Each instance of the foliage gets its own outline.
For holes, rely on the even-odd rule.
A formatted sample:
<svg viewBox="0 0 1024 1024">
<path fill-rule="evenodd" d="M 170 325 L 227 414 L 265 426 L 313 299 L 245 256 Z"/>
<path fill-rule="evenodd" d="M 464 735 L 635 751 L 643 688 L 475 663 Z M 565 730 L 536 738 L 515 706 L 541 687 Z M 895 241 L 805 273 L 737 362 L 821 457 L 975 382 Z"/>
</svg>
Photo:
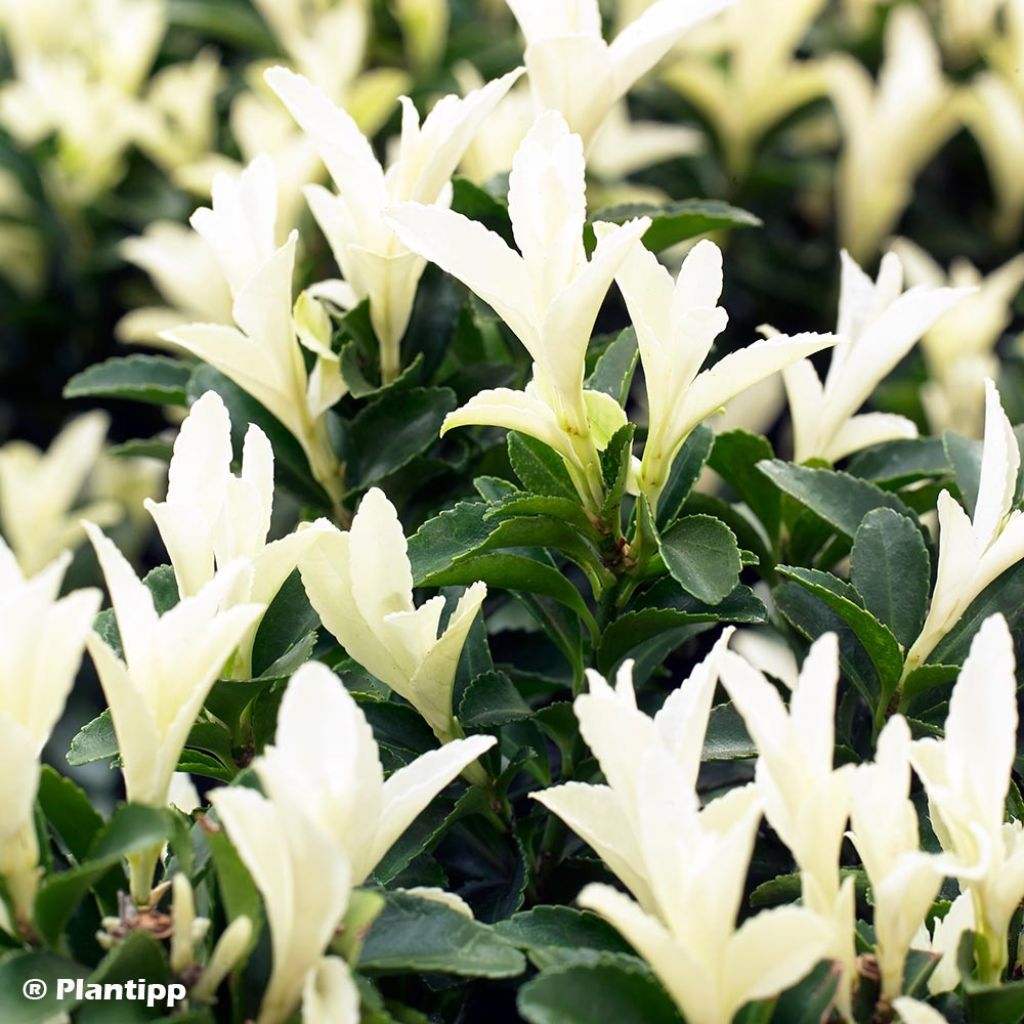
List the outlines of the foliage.
<svg viewBox="0 0 1024 1024">
<path fill-rule="evenodd" d="M 0 5 L 0 286 L 6 315 L 0 415 L 13 436 L 0 455 L 0 1021 L 170 1020 L 186 1024 L 381 1024 L 520 1019 L 536 1024 L 1019 1021 L 1024 857 L 1017 686 L 1024 594 L 1019 348 L 1007 336 L 1021 284 L 1022 157 L 1021 4 L 897 3 L 644 2 L 370 0 L 48 0 Z M 81 994 L 135 978 L 181 992 L 176 1005 L 144 1006 Z M 50 986 L 42 1000 L 24 998 L 31 978 Z M 58 1002 L 58 978 L 83 983 Z"/>
</svg>

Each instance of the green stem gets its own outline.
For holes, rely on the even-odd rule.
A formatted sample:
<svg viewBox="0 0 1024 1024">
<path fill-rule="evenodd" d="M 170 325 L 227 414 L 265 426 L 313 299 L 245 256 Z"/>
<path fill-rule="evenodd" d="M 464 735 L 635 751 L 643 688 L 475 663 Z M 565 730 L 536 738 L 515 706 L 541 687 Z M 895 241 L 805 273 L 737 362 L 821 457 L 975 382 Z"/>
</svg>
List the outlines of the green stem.
<svg viewBox="0 0 1024 1024">
<path fill-rule="evenodd" d="M 997 937 L 995 942 L 982 920 L 975 938 L 975 958 L 980 982 L 986 985 L 995 985 L 999 983 L 1007 960 L 1005 938 Z"/>
</svg>

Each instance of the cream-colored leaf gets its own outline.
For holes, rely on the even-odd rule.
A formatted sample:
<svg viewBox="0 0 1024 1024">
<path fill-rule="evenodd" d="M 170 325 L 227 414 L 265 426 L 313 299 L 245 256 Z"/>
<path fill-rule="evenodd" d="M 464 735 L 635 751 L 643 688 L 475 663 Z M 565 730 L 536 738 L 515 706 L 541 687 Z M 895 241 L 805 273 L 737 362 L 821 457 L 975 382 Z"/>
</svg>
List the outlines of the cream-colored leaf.
<svg viewBox="0 0 1024 1024">
<path fill-rule="evenodd" d="M 450 210 L 413 204 L 400 204 L 388 209 L 385 219 L 405 245 L 462 282 L 492 307 L 512 329 L 531 353 L 536 353 L 535 331 L 523 309 L 523 299 L 531 293 L 522 259 L 497 235 L 480 224 Z"/>
<path fill-rule="evenodd" d="M 762 912 L 746 921 L 730 940 L 725 965 L 726 987 L 730 1012 L 735 1012 L 747 1001 L 766 999 L 789 987 L 805 976 L 824 955 L 830 940 L 830 930 L 817 915 L 804 908 L 784 907 Z"/>
</svg>

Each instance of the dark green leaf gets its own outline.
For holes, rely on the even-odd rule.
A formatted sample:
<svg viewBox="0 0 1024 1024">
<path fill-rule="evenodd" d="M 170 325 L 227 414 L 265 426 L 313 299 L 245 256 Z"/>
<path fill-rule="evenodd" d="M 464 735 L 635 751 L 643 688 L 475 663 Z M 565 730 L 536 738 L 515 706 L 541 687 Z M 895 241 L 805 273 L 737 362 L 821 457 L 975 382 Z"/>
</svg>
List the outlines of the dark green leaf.
<svg viewBox="0 0 1024 1024">
<path fill-rule="evenodd" d="M 220 680 L 213 685 L 204 706 L 214 715 L 231 728 L 236 728 L 244 712 L 256 698 L 270 690 L 276 684 L 284 681 L 268 677 L 255 680 Z"/>
<path fill-rule="evenodd" d="M 482 579 L 491 588 L 522 592 L 550 597 L 574 611 L 592 633 L 596 634 L 596 624 L 580 593 L 564 575 L 555 568 L 540 561 L 516 554 L 488 553 L 468 557 L 445 569 L 431 575 L 424 583 L 433 586 L 467 585 Z"/>
<path fill-rule="evenodd" d="M 34 918 L 38 931 L 51 944 L 56 944 L 67 920 L 86 893 L 112 868 L 119 864 L 123 856 L 160 846 L 172 835 L 174 823 L 170 811 L 135 805 L 124 805 L 116 812 L 109 822 L 96 836 L 81 866 L 49 877 L 41 886 L 36 898 Z"/>
<path fill-rule="evenodd" d="M 235 773 L 234 767 L 229 767 L 219 758 L 199 750 L 191 749 L 184 749 L 176 765 L 176 771 L 212 779 L 227 784 L 233 780 Z"/>
<path fill-rule="evenodd" d="M 401 468 L 436 442 L 444 417 L 456 407 L 455 393 L 447 388 L 410 388 L 397 391 L 389 390 L 359 412 L 349 425 L 346 448 L 347 484 L 351 490 L 365 489 Z"/>
<path fill-rule="evenodd" d="M 657 205 L 645 203 L 624 204 L 598 211 L 589 217 L 590 223 L 603 222 L 621 224 L 631 219 L 644 216 L 651 218 L 652 222 L 643 239 L 644 245 L 651 251 L 657 253 L 679 243 L 711 231 L 734 227 L 761 227 L 762 221 L 753 214 L 718 200 L 690 199 Z"/>
<path fill-rule="evenodd" d="M 914 706 L 918 708 L 929 706 L 918 702 L 928 691 L 954 684 L 959 674 L 959 667 L 950 665 L 928 664 L 920 666 L 909 674 L 904 680 L 901 689 L 901 706 L 908 708 Z M 928 702 L 934 705 L 934 700 Z"/>
<path fill-rule="evenodd" d="M 487 521 L 491 506 L 481 502 L 461 502 L 424 523 L 408 541 L 408 552 L 416 585 L 423 585 L 423 581 L 449 568 L 456 560 L 479 549 L 500 525 L 498 521 Z"/>
<path fill-rule="evenodd" d="M 913 515 L 900 499 L 869 482 L 841 472 L 795 465 L 778 460 L 758 462 L 759 469 L 781 489 L 811 510 L 838 531 L 852 539 L 861 521 L 868 512 L 881 507 L 888 508 L 914 519 Z"/>
<path fill-rule="evenodd" d="M 147 984 L 167 984 L 169 977 L 167 960 L 158 941 L 144 932 L 134 932 L 110 950 L 87 980 L 87 984 L 120 984 L 133 979 L 144 979 Z M 168 1006 L 165 997 L 163 1002 L 148 1008 L 145 1001 L 129 1000 L 83 1001 L 76 1014 L 76 1024 L 134 1024 L 152 1019 L 156 1016 L 171 1012 L 173 1005 Z"/>
<path fill-rule="evenodd" d="M 121 458 L 149 458 L 168 463 L 173 455 L 173 443 L 165 437 L 158 435 L 147 439 L 134 439 L 110 446 L 107 450 L 107 454 Z"/>
<path fill-rule="evenodd" d="M 760 461 L 773 459 L 774 453 L 771 444 L 766 438 L 739 429 L 716 435 L 708 463 L 732 488 L 758 518 L 772 539 L 777 536 L 780 520 L 780 496 L 778 491 L 757 467 Z"/>
<path fill-rule="evenodd" d="M 429 381 L 447 355 L 458 325 L 460 310 L 464 302 L 465 292 L 462 286 L 452 277 L 433 265 L 427 265 L 417 291 L 409 324 L 401 343 L 403 365 L 410 365 L 422 355 L 422 377 Z"/>
<path fill-rule="evenodd" d="M 881 701 L 882 683 L 869 655 L 846 620 L 815 593 L 794 581 L 775 587 L 772 596 L 777 610 L 807 640 L 813 641 L 827 632 L 835 632 L 839 638 L 840 660 L 843 675 L 849 679 L 871 708 L 877 710 Z"/>
<path fill-rule="evenodd" d="M 599 358 L 585 384 L 588 389 L 608 394 L 621 406 L 625 408 L 638 359 L 639 351 L 634 329 L 630 327 L 622 331 L 607 347 Z"/>
<path fill-rule="evenodd" d="M 340 367 L 351 396 L 360 400 L 380 395 L 386 391 L 399 391 L 419 384 L 422 378 L 423 358 L 422 354 L 417 355 L 408 366 L 404 367 L 398 377 L 386 385 L 373 382 L 364 375 L 364 364 L 361 358 L 359 342 L 350 339 L 342 345 L 339 355 Z"/>
<path fill-rule="evenodd" d="M 261 676 L 277 661 L 302 641 L 319 626 L 319 619 L 309 602 L 298 571 L 294 570 L 287 578 L 272 600 L 261 621 L 253 644 L 252 657 L 252 675 Z"/>
<path fill-rule="evenodd" d="M 50 766 L 44 764 L 41 768 L 38 799 L 45 818 L 60 837 L 67 849 L 77 861 L 83 861 L 97 834 L 104 824 L 103 819 L 93 807 L 86 793 L 70 779 L 60 775 Z"/>
<path fill-rule="evenodd" d="M 167 11 L 168 23 L 172 26 L 197 34 L 200 38 L 227 43 L 240 51 L 254 54 L 277 55 L 281 52 L 276 41 L 264 22 L 249 5 L 239 0 L 168 0 Z"/>
<path fill-rule="evenodd" d="M 359 960 L 359 970 L 371 973 L 397 973 L 420 972 L 452 974 L 461 976 L 499 978 L 517 976 L 525 970 L 525 960 L 521 952 L 486 925 L 468 918 L 449 907 L 439 903 L 396 892 L 387 894 L 387 905 L 368 932 Z"/>
<path fill-rule="evenodd" d="M 58 1000 L 58 982 L 62 979 L 72 981 L 89 975 L 88 968 L 52 953 L 40 950 L 14 952 L 0 960 L 0 1019 L 6 1024 L 48 1024 L 74 1008 L 77 1002 L 66 994 Z M 25 986 L 33 980 L 45 984 L 45 997 L 30 1000 L 25 997 Z"/>
<path fill-rule="evenodd" d="M 906 995 L 923 1000 L 928 998 L 927 982 L 935 971 L 941 958 L 941 954 L 912 949 L 908 953 L 904 966 L 903 991 Z"/>
<path fill-rule="evenodd" d="M 593 545 L 581 536 L 573 526 L 558 518 L 543 516 L 529 516 L 503 520 L 498 527 L 473 554 L 479 555 L 492 550 L 519 548 L 551 549 L 565 555 L 585 572 L 596 598 L 604 588 L 615 583 L 612 574 L 606 569 Z M 428 579 L 423 582 L 429 585 L 432 581 Z M 461 558 L 455 564 L 461 564 Z"/>
<path fill-rule="evenodd" d="M 834 961 L 823 961 L 802 981 L 785 992 L 779 998 L 771 1018 L 772 1024 L 818 1024 L 828 1018 L 833 998 L 842 975 L 842 968 Z"/>
<path fill-rule="evenodd" d="M 384 886 L 390 886 L 416 860 L 433 849 L 456 821 L 466 816 L 480 813 L 487 809 L 487 797 L 479 787 L 473 787 L 464 792 L 454 804 L 449 800 L 437 797 L 424 809 L 381 858 L 373 872 L 374 879 Z"/>
<path fill-rule="evenodd" d="M 714 432 L 706 426 L 700 425 L 692 431 L 673 461 L 666 486 L 659 497 L 656 521 L 659 529 L 664 529 L 677 517 L 708 459 L 715 441 Z"/>
<path fill-rule="evenodd" d="M 521 1016 L 531 1024 L 594 1024 L 599 1021 L 620 1024 L 682 1024 L 682 1020 L 672 1000 L 644 967 L 620 959 L 590 964 L 573 964 L 544 971 L 520 990 L 517 1003 Z"/>
<path fill-rule="evenodd" d="M 763 570 L 769 572 L 774 569 L 775 559 L 771 546 L 763 527 L 749 511 L 739 504 L 732 504 L 717 496 L 694 490 L 684 504 L 682 511 L 684 515 L 709 515 L 725 523 L 735 535 L 741 550 L 746 549 L 756 556 Z"/>
<path fill-rule="evenodd" d="M 742 718 L 730 702 L 712 708 L 707 729 L 705 734 L 703 750 L 701 758 L 702 762 L 739 760 L 756 757 L 756 747 L 749 735 Z"/>
<path fill-rule="evenodd" d="M 506 548 L 550 548 L 563 553 L 584 570 L 595 593 L 612 580 L 591 543 L 580 534 L 572 523 L 556 516 L 538 515 L 499 520 L 491 519 L 491 509 L 479 503 L 461 503 L 424 524 L 409 541 L 409 552 L 415 583 L 422 586 L 445 586 L 453 581 L 452 573 L 464 566 L 468 559 L 481 556 L 488 551 Z M 586 536 L 592 538 L 595 532 L 588 524 Z M 465 573 L 457 573 L 461 580 Z"/>
<path fill-rule="evenodd" d="M 560 456 L 545 444 L 526 435 L 510 430 L 507 440 L 508 455 L 514 472 L 526 489 L 536 494 L 558 496 L 579 501 L 576 490 Z"/>
<path fill-rule="evenodd" d="M 124 357 L 115 357 L 89 367 L 71 378 L 65 386 L 63 394 L 65 398 L 119 398 L 161 405 L 186 405 L 188 382 L 193 370 L 192 364 L 164 356 L 134 354 Z"/>
<path fill-rule="evenodd" d="M 605 450 L 601 452 L 602 473 L 606 491 L 606 495 L 601 510 L 602 517 L 606 519 L 619 515 L 619 507 L 625 492 L 629 472 L 632 460 L 632 444 L 635 431 L 635 424 L 627 423 L 612 436 Z"/>
<path fill-rule="evenodd" d="M 717 606 L 710 607 L 682 591 L 672 582 L 677 591 L 669 595 L 664 588 L 658 588 L 656 594 L 647 598 L 652 605 L 625 612 L 606 628 L 601 639 L 597 658 L 598 668 L 606 674 L 640 645 L 658 635 L 693 624 L 721 622 L 752 624 L 766 622 L 766 609 L 750 589 L 742 585 Z"/>
<path fill-rule="evenodd" d="M 848 463 L 847 472 L 854 476 L 864 478 L 889 487 L 901 486 L 924 479 L 943 477 L 949 474 L 950 468 L 942 441 L 938 438 L 916 438 L 895 440 L 860 452 Z"/>
<path fill-rule="evenodd" d="M 929 555 L 920 531 L 912 521 L 889 509 L 876 509 L 865 516 L 855 534 L 851 557 L 850 579 L 867 609 L 882 623 L 890 628 L 898 641 L 906 648 L 913 644 L 924 622 L 931 585 L 931 568 Z"/>
<path fill-rule="evenodd" d="M 903 656 L 898 643 L 890 630 L 858 603 L 858 596 L 851 586 L 826 572 L 789 566 L 779 566 L 777 572 L 801 585 L 841 617 L 867 653 L 876 671 L 882 690 L 882 695 L 885 699 L 894 691 L 902 673 Z"/>
<path fill-rule="evenodd" d="M 109 709 L 107 709 L 83 727 L 72 740 L 66 758 L 69 764 L 75 767 L 118 756 L 119 749 Z"/>
<path fill-rule="evenodd" d="M 968 1017 L 970 1024 L 1017 1024 L 1024 1019 L 1024 982 L 1018 981 L 999 984 L 984 984 L 975 978 L 972 971 L 976 938 L 975 933 L 968 931 L 962 935 L 958 952 L 958 961 Z"/>
<path fill-rule="evenodd" d="M 466 688 L 459 705 L 457 717 L 464 728 L 471 729 L 489 728 L 529 717 L 532 712 L 506 674 L 502 672 L 490 671 L 476 676 Z"/>
<path fill-rule="evenodd" d="M 602 538 L 583 510 L 577 499 L 563 498 L 543 495 L 527 494 L 516 491 L 511 494 L 494 501 L 483 517 L 485 521 L 507 519 L 526 516 L 543 516 L 562 521 L 570 525 L 583 536 L 595 543 L 600 543 Z"/>
<path fill-rule="evenodd" d="M 145 575 L 143 582 L 153 596 L 154 606 L 158 615 L 162 615 L 178 604 L 179 600 L 179 593 L 177 581 L 173 568 L 169 565 L 162 565 L 154 568 Z"/>
<path fill-rule="evenodd" d="M 738 585 L 741 563 L 736 537 L 730 529 L 718 519 L 703 514 L 681 518 L 660 538 L 659 549 L 670 574 L 687 592 L 709 605 L 716 605 L 725 599 Z"/>
<path fill-rule="evenodd" d="M 402 762 L 407 763 L 427 751 L 436 747 L 437 740 L 420 715 L 406 703 L 357 695 L 360 705 L 370 724 L 378 743 L 401 755 Z"/>
<path fill-rule="evenodd" d="M 176 578 L 172 567 L 168 565 L 156 566 L 145 575 L 143 582 L 151 593 L 155 610 L 161 616 L 179 602 L 179 596 Z M 99 613 L 94 621 L 94 629 L 108 646 L 123 660 L 123 648 L 113 608 L 107 608 Z"/>
<path fill-rule="evenodd" d="M 751 894 L 749 902 L 752 909 L 757 910 L 796 902 L 801 897 L 801 876 L 797 872 L 778 876 L 757 886 Z M 840 868 L 840 876 L 842 880 L 853 876 L 857 900 L 862 903 L 866 901 L 868 882 L 865 872 L 859 868 Z"/>
<path fill-rule="evenodd" d="M 495 925 L 495 931 L 504 938 L 526 952 L 532 964 L 540 970 L 559 965 L 593 961 L 602 953 L 632 955 L 632 949 L 611 926 L 592 913 L 564 906 L 538 906 L 529 911 L 519 913 Z"/>
<path fill-rule="evenodd" d="M 943 436 L 942 441 L 948 461 L 968 515 L 973 517 L 979 491 L 983 445 L 981 441 L 967 438 L 947 430 Z"/>
<path fill-rule="evenodd" d="M 479 222 L 502 237 L 511 245 L 513 241 L 510 217 L 507 205 L 486 190 L 461 177 L 455 177 L 452 182 L 453 194 L 451 209 L 473 220 Z"/>
<path fill-rule="evenodd" d="M 248 917 L 253 924 L 253 933 L 250 939 L 249 950 L 255 946 L 260 924 L 263 918 L 261 899 L 252 879 L 225 831 L 206 825 L 205 839 L 209 848 L 224 914 L 229 921 L 242 916 Z"/>
</svg>

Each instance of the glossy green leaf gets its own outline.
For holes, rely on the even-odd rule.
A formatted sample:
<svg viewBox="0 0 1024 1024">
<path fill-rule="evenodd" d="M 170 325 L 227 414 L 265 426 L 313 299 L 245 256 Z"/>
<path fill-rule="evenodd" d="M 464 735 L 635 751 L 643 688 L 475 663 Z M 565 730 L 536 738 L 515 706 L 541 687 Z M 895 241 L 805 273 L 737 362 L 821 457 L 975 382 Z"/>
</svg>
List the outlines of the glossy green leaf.
<svg viewBox="0 0 1024 1024">
<path fill-rule="evenodd" d="M 813 590 L 795 582 L 786 582 L 774 589 L 772 595 L 776 608 L 787 621 L 808 641 L 813 641 L 829 631 L 838 635 L 841 672 L 853 685 L 871 708 L 877 710 L 882 702 L 883 685 L 871 657 L 847 621 Z"/>
<path fill-rule="evenodd" d="M 748 732 L 741 716 L 730 702 L 712 708 L 705 736 L 701 760 L 703 762 L 740 760 L 756 757 L 757 753 L 756 747 Z"/>
<path fill-rule="evenodd" d="M 694 515 L 681 518 L 660 538 L 659 549 L 670 574 L 687 592 L 709 605 L 718 605 L 738 586 L 742 564 L 735 534 L 717 518 L 705 515 Z"/>
<path fill-rule="evenodd" d="M 525 970 L 526 963 L 522 953 L 488 926 L 468 918 L 448 906 L 404 893 L 387 893 L 387 905 L 371 927 L 362 948 L 358 965 L 360 970 L 370 973 L 392 973 L 425 972 L 474 977 L 501 978 L 517 976 Z"/>
<path fill-rule="evenodd" d="M 619 333 L 605 349 L 597 361 L 592 372 L 584 384 L 587 389 L 604 393 L 612 397 L 620 406 L 625 407 L 638 361 L 639 351 L 635 331 L 630 327 Z"/>
<path fill-rule="evenodd" d="M 170 838 L 173 831 L 171 812 L 139 805 L 125 805 L 118 810 L 107 824 L 95 837 L 82 864 L 76 868 L 50 876 L 41 886 L 36 897 L 34 919 L 40 934 L 51 944 L 57 943 L 64 925 L 80 901 L 97 882 L 126 855 L 161 845 Z"/>
<path fill-rule="evenodd" d="M 495 931 L 527 954 L 532 964 L 540 970 L 559 965 L 593 961 L 603 953 L 633 955 L 633 950 L 610 925 L 594 914 L 565 906 L 539 906 L 495 924 Z"/>
<path fill-rule="evenodd" d="M 451 208 L 472 220 L 479 222 L 502 237 L 511 245 L 513 241 L 511 223 L 507 204 L 493 195 L 488 191 L 464 178 L 456 176 L 452 181 L 453 195 Z"/>
<path fill-rule="evenodd" d="M 0 1019 L 6 1024 L 50 1024 L 64 1012 L 70 1011 L 77 1005 L 75 999 L 66 995 L 58 1000 L 58 983 L 62 978 L 71 981 L 87 977 L 90 972 L 88 968 L 71 960 L 43 950 L 16 951 L 0 959 Z M 45 989 L 35 985 L 28 991 L 46 993 L 28 1000 L 25 996 L 26 986 L 34 982 L 42 982 Z"/>
<path fill-rule="evenodd" d="M 93 398 L 118 398 L 160 405 L 176 405 L 183 406 L 187 404 L 187 386 L 194 367 L 191 363 L 165 356 L 134 354 L 126 357 L 115 357 L 89 367 L 71 378 L 65 386 L 63 394 L 66 399 Z"/>
<path fill-rule="evenodd" d="M 252 657 L 252 669 L 254 677 L 262 675 L 297 645 L 303 642 L 319 625 L 319 619 L 308 600 L 298 570 L 294 570 L 287 578 L 263 615 L 253 644 Z"/>
<path fill-rule="evenodd" d="M 689 436 L 674 459 L 666 484 L 659 498 L 656 519 L 659 530 L 668 527 L 678 515 L 698 479 L 708 459 L 715 441 L 714 431 L 701 424 Z"/>
<path fill-rule="evenodd" d="M 617 1024 L 682 1024 L 682 1019 L 672 1000 L 645 967 L 621 959 L 589 964 L 571 964 L 546 970 L 520 989 L 517 1003 L 520 1014 L 530 1024 L 594 1024 L 598 1021 L 613 1021 Z"/>
<path fill-rule="evenodd" d="M 347 475 L 346 482 L 351 490 L 361 490 L 371 486 L 402 467 L 436 443 L 443 420 L 456 406 L 455 394 L 449 388 L 410 388 L 397 391 L 389 390 L 361 410 L 347 427 L 345 451 Z"/>
<path fill-rule="evenodd" d="M 920 530 L 912 521 L 889 509 L 876 509 L 865 516 L 855 534 L 851 555 L 850 578 L 866 608 L 879 621 L 890 628 L 905 649 L 912 645 L 924 623 L 931 587 L 931 567 L 930 558 Z"/>
<path fill-rule="evenodd" d="M 597 544 L 603 539 L 576 499 L 515 492 L 507 496 L 492 502 L 491 507 L 483 514 L 484 521 L 503 520 L 527 516 L 544 516 L 569 524 L 584 537 Z"/>
<path fill-rule="evenodd" d="M 479 787 L 467 789 L 454 803 L 445 797 L 436 797 L 402 834 L 383 856 L 373 871 L 373 878 L 382 885 L 391 886 L 410 866 L 416 859 L 431 852 L 454 824 L 462 818 L 484 812 L 487 808 L 487 797 Z"/>
<path fill-rule="evenodd" d="M 69 764 L 76 767 L 97 761 L 109 759 L 118 755 L 119 749 L 109 709 L 105 709 L 94 719 L 81 728 L 72 740 L 66 758 Z"/>
<path fill-rule="evenodd" d="M 506 674 L 498 671 L 489 671 L 476 676 L 470 682 L 460 700 L 457 716 L 463 727 L 469 729 L 489 728 L 530 717 L 531 710 Z"/>
<path fill-rule="evenodd" d="M 488 514 L 491 507 L 484 502 L 466 502 L 459 503 L 427 521 L 408 539 L 408 550 L 415 585 L 423 585 L 423 581 L 447 569 L 457 560 L 479 549 L 500 524 L 497 520 L 488 520 Z"/>
<path fill-rule="evenodd" d="M 716 622 L 744 624 L 754 624 L 766 621 L 766 609 L 750 589 L 740 584 L 734 592 L 713 608 L 680 591 L 670 596 L 661 589 L 659 596 L 653 598 L 656 604 L 627 611 L 619 616 L 604 630 L 597 654 L 597 666 L 606 676 L 612 669 L 638 647 L 655 637 L 691 625 Z"/>
<path fill-rule="evenodd" d="M 981 441 L 964 437 L 948 430 L 943 436 L 942 441 L 948 461 L 968 515 L 973 516 L 978 497 L 980 482 L 983 445 Z"/>
<path fill-rule="evenodd" d="M 899 681 L 903 665 L 903 656 L 896 638 L 889 629 L 858 603 L 858 595 L 850 585 L 825 572 L 790 566 L 779 566 L 778 571 L 781 575 L 801 585 L 841 617 L 867 653 L 876 671 L 884 696 L 891 694 Z"/>
<path fill-rule="evenodd" d="M 173 454 L 173 444 L 166 436 L 158 435 L 150 438 L 139 438 L 112 445 L 107 449 L 107 454 L 120 458 L 152 458 L 169 464 Z"/>
<path fill-rule="evenodd" d="M 364 363 L 359 344 L 356 340 L 349 340 L 342 345 L 339 355 L 340 367 L 351 396 L 360 399 L 374 398 L 389 390 L 399 391 L 403 389 L 415 386 L 421 382 L 423 358 L 420 354 L 408 365 L 404 367 L 397 378 L 385 385 L 368 379 L 364 373 L 370 368 Z M 379 372 L 374 364 L 375 375 Z"/>
<path fill-rule="evenodd" d="M 1024 982 L 1016 981 L 999 984 L 984 984 L 975 978 L 973 970 L 975 933 L 968 931 L 961 937 L 958 953 L 958 961 L 964 992 L 968 1021 L 972 1024 L 1019 1024 L 1024 1018 Z"/>
<path fill-rule="evenodd" d="M 468 585 L 479 580 L 485 582 L 489 587 L 550 597 L 574 611 L 592 633 L 596 634 L 597 626 L 580 593 L 561 572 L 543 562 L 517 554 L 499 553 L 486 553 L 465 558 L 455 564 L 430 576 L 425 583 L 434 586 Z"/>
<path fill-rule="evenodd" d="M 134 932 L 109 951 L 86 981 L 90 985 L 123 984 L 128 981 L 144 979 L 147 984 L 168 985 L 170 974 L 166 956 L 161 945 L 154 937 L 143 932 Z M 145 1001 L 123 1000 L 83 1001 L 76 1013 L 76 1024 L 134 1024 L 171 1013 L 175 1005 L 167 1005 L 166 996 L 161 1003 L 147 1008 Z"/>
<path fill-rule="evenodd" d="M 526 435 L 510 431 L 507 440 L 508 454 L 513 470 L 525 488 L 532 493 L 564 497 L 578 501 L 577 492 L 559 455 L 545 444 Z"/>
<path fill-rule="evenodd" d="M 734 227 L 759 227 L 763 222 L 751 213 L 718 200 L 690 199 L 659 204 L 639 203 L 624 204 L 598 211 L 590 216 L 589 223 L 606 222 L 619 224 L 644 215 L 653 221 L 643 238 L 644 245 L 653 252 L 657 253 L 679 243 L 709 232 Z"/>
<path fill-rule="evenodd" d="M 255 946 L 263 917 L 262 901 L 252 878 L 227 835 L 222 829 L 206 828 L 205 840 L 209 850 L 221 906 L 227 919 L 232 920 L 240 916 L 247 916 L 253 924 L 253 932 L 250 938 L 249 951 Z"/>
<path fill-rule="evenodd" d="M 60 775 L 48 764 L 41 767 L 38 800 L 44 816 L 71 855 L 80 862 L 85 859 L 92 844 L 104 824 L 103 818 L 91 805 L 88 795 L 72 780 Z"/>
<path fill-rule="evenodd" d="M 772 1024 L 819 1024 L 828 1017 L 833 998 L 842 975 L 841 967 L 834 961 L 823 961 L 799 983 L 779 996 L 771 1017 Z"/>
<path fill-rule="evenodd" d="M 612 436 L 605 450 L 601 452 L 602 473 L 606 494 L 601 510 L 602 519 L 609 520 L 619 515 L 619 508 L 625 494 L 630 469 L 632 462 L 632 448 L 635 426 L 628 422 Z"/>
<path fill-rule="evenodd" d="M 839 532 L 852 539 L 861 521 L 868 512 L 882 507 L 891 509 L 913 519 L 913 514 L 899 498 L 869 482 L 841 472 L 790 464 L 777 459 L 758 463 L 758 468 L 783 491 L 808 508 Z"/>
<path fill-rule="evenodd" d="M 774 538 L 778 532 L 781 512 L 779 491 L 758 468 L 759 462 L 773 458 L 774 452 L 770 443 L 765 437 L 740 430 L 732 430 L 715 436 L 708 463 L 727 483 L 741 500 L 746 503 L 764 526 L 770 537 Z"/>
<path fill-rule="evenodd" d="M 913 438 L 896 440 L 864 450 L 852 458 L 847 467 L 847 472 L 854 476 L 867 479 L 889 488 L 906 485 L 920 480 L 947 476 L 951 470 L 942 440 L 938 438 Z"/>
</svg>

